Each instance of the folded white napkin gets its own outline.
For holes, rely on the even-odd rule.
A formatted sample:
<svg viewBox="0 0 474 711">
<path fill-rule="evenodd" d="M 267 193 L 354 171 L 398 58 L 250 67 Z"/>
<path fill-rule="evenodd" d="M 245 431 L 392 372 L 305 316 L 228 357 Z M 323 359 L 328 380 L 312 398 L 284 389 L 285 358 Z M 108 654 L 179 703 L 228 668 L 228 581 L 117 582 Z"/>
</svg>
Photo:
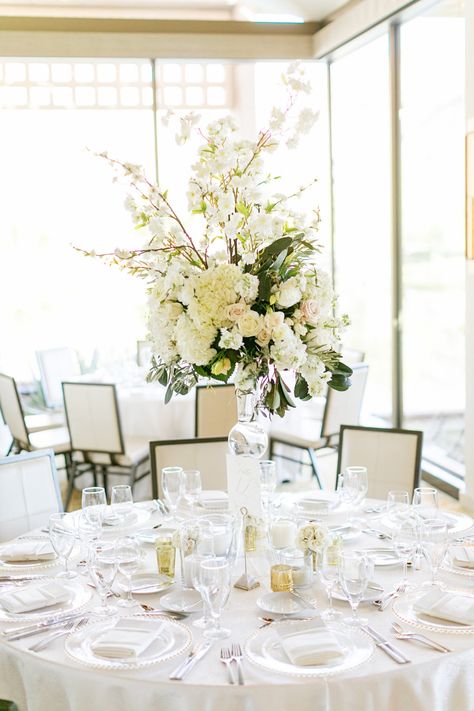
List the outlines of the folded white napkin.
<svg viewBox="0 0 474 711">
<path fill-rule="evenodd" d="M 45 582 L 32 584 L 12 592 L 5 593 L 0 596 L 0 606 L 9 613 L 19 614 L 36 610 L 52 606 L 67 601 L 71 595 L 71 590 L 57 581 L 47 581 Z"/>
<path fill-rule="evenodd" d="M 137 620 L 119 619 L 115 625 L 104 632 L 92 643 L 91 648 L 94 654 L 97 656 L 114 659 L 135 658 L 141 654 L 159 637 L 163 624 L 153 625 L 147 620 Z"/>
<path fill-rule="evenodd" d="M 49 540 L 42 541 L 26 540 L 12 543 L 1 548 L 0 553 L 0 560 L 7 562 L 39 561 L 43 560 L 46 561 L 54 559 L 56 556 Z"/>
<path fill-rule="evenodd" d="M 227 508 L 228 502 L 228 495 L 226 492 L 217 490 L 207 490 L 201 492 L 200 502 L 201 506 L 207 509 L 218 509 Z"/>
<path fill-rule="evenodd" d="M 137 517 L 137 513 L 132 511 L 124 517 L 120 517 L 115 513 L 111 510 L 108 510 L 104 518 L 103 523 L 106 526 L 127 526 L 131 525 L 136 521 Z"/>
<path fill-rule="evenodd" d="M 310 665 L 319 665 L 334 662 L 343 656 L 343 651 L 333 633 L 320 621 L 311 620 L 284 626 L 280 629 L 276 629 L 282 647 L 292 664 L 305 666 Z"/>
<path fill-rule="evenodd" d="M 468 568 L 474 568 L 474 546 L 457 546 L 452 549 L 452 558 L 454 565 L 461 567 Z"/>
<path fill-rule="evenodd" d="M 466 596 L 446 591 L 435 589 L 430 591 L 414 604 L 414 608 L 417 612 L 427 616 L 466 625 L 474 625 L 474 597 Z"/>
</svg>

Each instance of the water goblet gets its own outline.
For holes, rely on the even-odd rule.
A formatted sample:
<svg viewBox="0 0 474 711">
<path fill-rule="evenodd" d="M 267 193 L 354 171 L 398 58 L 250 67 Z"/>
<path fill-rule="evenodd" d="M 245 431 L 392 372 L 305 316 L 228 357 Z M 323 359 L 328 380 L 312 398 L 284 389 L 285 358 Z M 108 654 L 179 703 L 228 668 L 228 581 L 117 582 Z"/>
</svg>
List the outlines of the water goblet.
<svg viewBox="0 0 474 711">
<path fill-rule="evenodd" d="M 162 487 L 165 500 L 169 508 L 171 517 L 175 519 L 178 502 L 182 495 L 183 491 L 183 469 L 180 467 L 166 467 L 162 469 Z"/>
<path fill-rule="evenodd" d="M 128 485 L 117 485 L 112 487 L 111 504 L 111 508 L 112 512 L 118 519 L 121 525 L 125 524 L 126 518 L 133 512 L 133 497 L 131 487 Z"/>
<path fill-rule="evenodd" d="M 393 549 L 403 563 L 403 577 L 401 585 L 407 590 L 408 588 L 408 562 L 413 559 L 418 547 L 418 532 L 416 524 L 413 520 L 407 519 L 405 520 L 400 520 L 394 526 L 392 530 L 392 543 Z"/>
<path fill-rule="evenodd" d="M 367 468 L 360 466 L 348 466 L 344 472 L 344 486 L 347 486 L 354 491 L 352 499 L 355 508 L 361 507 L 368 490 L 368 481 Z"/>
<path fill-rule="evenodd" d="M 139 544 L 136 539 L 130 537 L 126 537 L 116 542 L 116 554 L 118 566 L 118 572 L 124 576 L 127 582 L 126 597 L 119 600 L 117 604 L 124 607 L 133 607 L 137 604 L 132 595 L 132 577 L 139 570 L 141 554 Z"/>
<path fill-rule="evenodd" d="M 438 493 L 436 489 L 431 487 L 418 487 L 420 488 L 415 488 L 413 496 L 413 509 L 415 513 L 419 518 L 420 521 L 424 519 L 434 519 L 438 517 L 439 502 L 438 501 Z"/>
<path fill-rule="evenodd" d="M 91 579 L 99 594 L 101 602 L 100 606 L 93 608 L 94 613 L 105 616 L 115 613 L 117 608 L 108 604 L 108 597 L 117 573 L 118 565 L 115 544 L 102 541 L 92 541 L 89 550 L 88 562 Z"/>
<path fill-rule="evenodd" d="M 222 628 L 220 620 L 223 609 L 229 597 L 231 586 L 231 571 L 229 562 L 222 558 L 210 558 L 200 563 L 200 591 L 203 598 L 209 609 L 210 617 L 208 626 L 204 629 L 203 636 L 209 639 L 221 639 L 230 636 L 230 629 Z"/>
<path fill-rule="evenodd" d="M 196 469 L 191 469 L 187 470 L 183 470 L 183 486 L 184 498 L 188 500 L 191 505 L 191 508 L 194 509 L 194 507 L 199 501 L 202 490 L 202 483 L 200 471 Z"/>
<path fill-rule="evenodd" d="M 72 514 L 62 513 L 54 513 L 49 516 L 49 535 L 51 544 L 60 561 L 64 566 L 64 571 L 60 573 L 57 577 L 68 579 L 76 577 L 77 573 L 69 570 L 68 561 L 76 540 L 76 530 Z"/>
<path fill-rule="evenodd" d="M 392 490 L 388 492 L 387 499 L 387 515 L 390 521 L 395 524 L 403 520 L 408 515 L 409 509 L 409 492 L 402 490 Z"/>
<path fill-rule="evenodd" d="M 368 584 L 371 571 L 371 567 L 368 559 L 362 555 L 357 553 L 343 553 L 340 554 L 340 574 L 339 578 L 341 586 L 349 601 L 352 612 L 352 616 L 343 620 L 346 625 L 353 627 L 359 627 L 367 623 L 367 620 L 360 618 L 358 614 L 358 607 L 364 595 Z"/>
<path fill-rule="evenodd" d="M 276 466 L 274 461 L 270 460 L 264 460 L 259 462 L 260 476 L 260 482 L 262 503 L 264 511 L 267 515 L 269 514 L 273 501 L 277 483 Z"/>
<path fill-rule="evenodd" d="M 327 592 L 329 607 L 321 613 L 322 619 L 326 621 L 332 621 L 341 617 L 342 613 L 334 609 L 333 604 L 333 593 L 340 577 L 340 549 L 330 542 L 323 548 L 320 558 L 319 576 Z"/>
<path fill-rule="evenodd" d="M 206 560 L 210 560 L 214 557 L 210 554 L 202 554 L 196 553 L 191 556 L 190 557 L 188 565 L 189 565 L 190 575 L 193 588 L 200 593 L 203 601 L 203 615 L 192 622 L 193 626 L 203 629 L 208 626 L 210 617 L 209 607 L 203 594 L 203 591 L 201 585 L 201 563 Z"/>
<path fill-rule="evenodd" d="M 105 515 L 107 503 L 105 489 L 102 487 L 85 487 L 82 492 L 82 508 L 85 517 L 89 524 L 96 526 L 100 528 L 102 524 Z"/>
<path fill-rule="evenodd" d="M 425 519 L 421 526 L 421 539 L 422 549 L 430 565 L 431 573 L 431 581 L 425 582 L 423 586 L 433 586 L 441 588 L 444 586 L 436 580 L 437 576 L 440 567 L 444 559 L 448 548 L 449 542 L 447 523 L 439 519 Z"/>
</svg>

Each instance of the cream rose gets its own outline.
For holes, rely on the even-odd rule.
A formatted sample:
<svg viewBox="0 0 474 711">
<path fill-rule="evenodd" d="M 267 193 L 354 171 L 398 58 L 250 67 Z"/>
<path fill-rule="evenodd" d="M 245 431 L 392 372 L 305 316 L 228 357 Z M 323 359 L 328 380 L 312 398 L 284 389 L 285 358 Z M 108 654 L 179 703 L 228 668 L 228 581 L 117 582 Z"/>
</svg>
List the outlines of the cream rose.
<svg viewBox="0 0 474 711">
<path fill-rule="evenodd" d="M 264 326 L 258 333 L 256 337 L 256 342 L 257 340 L 258 345 L 263 346 L 261 347 L 268 345 L 269 342 L 271 337 L 271 333 L 269 329 L 268 329 Z"/>
<path fill-rule="evenodd" d="M 240 333 L 245 337 L 252 337 L 258 334 L 262 327 L 262 317 L 256 312 L 252 310 L 248 310 L 246 314 L 245 312 L 239 319 L 237 323 Z"/>
<path fill-rule="evenodd" d="M 315 324 L 319 316 L 320 310 L 319 305 L 317 301 L 313 299 L 309 299 L 302 302 L 300 306 L 300 310 L 304 321 L 305 321 L 311 324 Z"/>
<path fill-rule="evenodd" d="M 275 311 L 271 311 L 266 314 L 264 318 L 265 328 L 271 331 L 276 328 L 280 327 L 284 322 L 284 314 L 281 312 Z"/>
<path fill-rule="evenodd" d="M 247 304 L 240 302 L 239 303 L 235 303 L 228 306 L 227 311 L 227 315 L 230 320 L 234 321 L 238 321 L 250 310 Z"/>
</svg>

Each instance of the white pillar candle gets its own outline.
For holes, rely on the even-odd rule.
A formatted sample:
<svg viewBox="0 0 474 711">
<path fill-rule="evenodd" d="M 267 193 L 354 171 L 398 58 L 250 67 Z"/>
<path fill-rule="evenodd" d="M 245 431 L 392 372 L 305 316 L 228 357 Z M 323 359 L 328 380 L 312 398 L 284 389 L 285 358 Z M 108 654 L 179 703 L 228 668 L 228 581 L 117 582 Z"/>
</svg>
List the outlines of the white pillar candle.
<svg viewBox="0 0 474 711">
<path fill-rule="evenodd" d="M 193 571 L 193 567 L 195 563 L 195 559 L 193 555 L 185 556 L 183 563 L 183 568 L 184 576 L 183 585 L 187 588 L 194 588 L 192 577 Z"/>
<path fill-rule="evenodd" d="M 225 528 L 216 528 L 213 537 L 213 551 L 216 556 L 226 556 L 229 542 L 229 535 Z"/>
<path fill-rule="evenodd" d="M 296 527 L 294 522 L 290 520 L 278 520 L 271 524 L 270 533 L 271 540 L 273 548 L 280 549 L 294 546 L 295 541 Z"/>
</svg>

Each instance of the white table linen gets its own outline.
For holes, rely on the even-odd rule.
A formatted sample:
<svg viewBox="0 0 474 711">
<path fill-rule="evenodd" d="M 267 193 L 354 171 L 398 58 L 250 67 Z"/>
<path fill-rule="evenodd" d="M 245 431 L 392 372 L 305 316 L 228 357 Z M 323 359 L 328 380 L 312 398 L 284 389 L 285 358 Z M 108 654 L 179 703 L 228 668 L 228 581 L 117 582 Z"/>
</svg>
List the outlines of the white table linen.
<svg viewBox="0 0 474 711">
<path fill-rule="evenodd" d="M 375 607 L 365 606 L 363 612 L 377 631 L 389 638 L 412 660 L 412 664 L 398 665 L 377 648 L 368 663 L 340 675 L 310 680 L 269 673 L 244 660 L 246 686 L 229 687 L 226 683 L 225 668 L 219 660 L 220 647 L 230 641 L 243 642 L 259 626 L 257 599 L 269 589 L 269 564 L 262 559 L 253 559 L 253 567 L 262 570 L 261 586 L 248 592 L 233 588 L 229 602 L 223 614 L 223 625 L 232 629 L 232 638 L 217 643 L 182 682 L 170 682 L 167 677 L 177 665 L 177 659 L 141 670 L 109 673 L 84 667 L 66 657 L 63 641 L 59 640 L 38 654 L 26 650 L 38 637 L 10 643 L 0 640 L 0 698 L 15 699 L 21 711 L 83 711 L 87 709 L 105 711 L 129 711 L 136 708 L 142 711 L 187 711 L 198 708 L 203 711 L 285 711 L 292 708 L 304 711 L 398 711 L 406 707 L 413 711 L 472 711 L 474 707 L 474 635 L 449 635 L 431 632 L 427 635 L 454 649 L 452 654 L 442 654 L 413 643 L 392 639 L 389 625 L 396 618 L 390 607 L 380 613 Z M 401 567 L 376 568 L 376 580 L 390 590 L 401 578 Z M 474 594 L 473 580 L 443 573 L 453 587 L 464 587 Z M 363 534 L 345 545 L 349 548 L 376 546 L 373 538 Z M 325 594 L 317 583 L 306 595 L 318 598 L 320 608 L 326 605 Z M 136 596 L 158 608 L 160 594 Z M 429 575 L 428 570 L 411 574 L 416 581 L 422 582 Z M 201 637 L 201 631 L 191 626 L 195 644 Z M 149 547 L 148 568 L 153 569 L 153 549 Z M 349 614 L 348 605 L 336 602 L 338 608 Z M 235 580 L 241 571 L 235 570 Z"/>
</svg>

